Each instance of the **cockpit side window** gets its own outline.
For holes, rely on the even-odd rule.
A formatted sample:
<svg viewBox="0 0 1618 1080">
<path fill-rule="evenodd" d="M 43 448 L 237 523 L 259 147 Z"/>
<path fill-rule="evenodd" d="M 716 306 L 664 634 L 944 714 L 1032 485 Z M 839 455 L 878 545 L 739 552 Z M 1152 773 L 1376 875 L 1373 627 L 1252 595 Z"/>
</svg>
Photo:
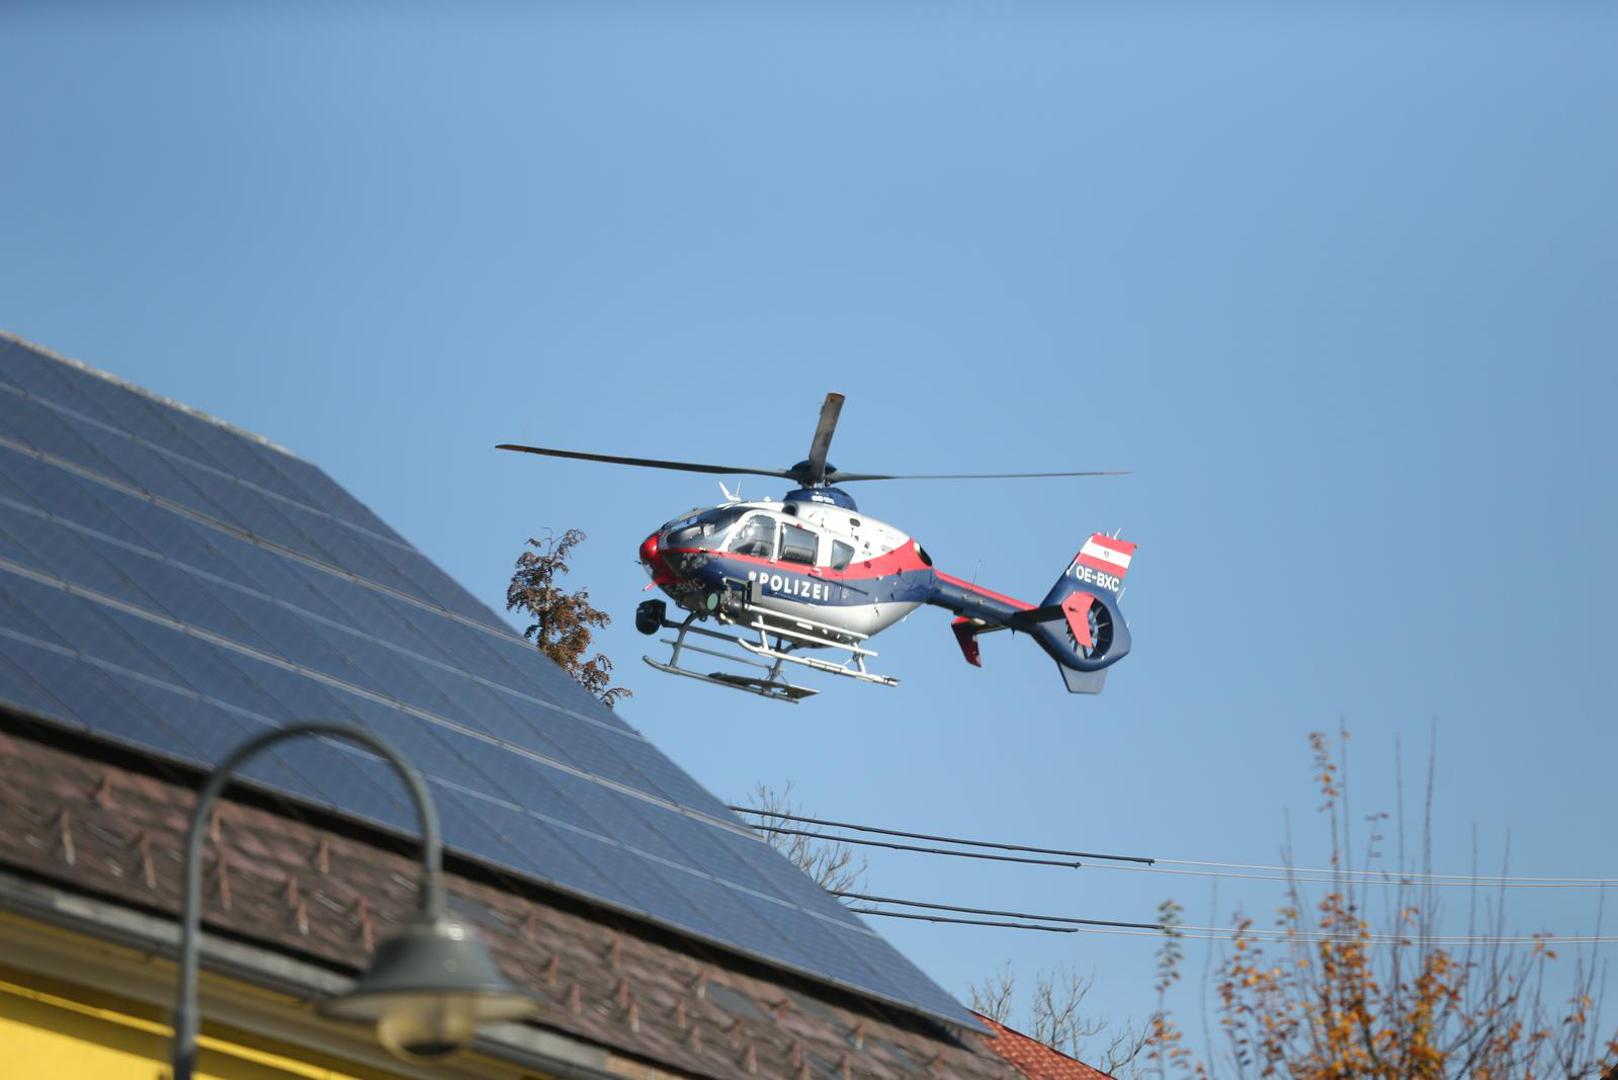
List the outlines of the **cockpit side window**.
<svg viewBox="0 0 1618 1080">
<path fill-rule="evenodd" d="M 855 551 L 852 545 L 839 541 L 833 540 L 831 547 L 831 558 L 830 565 L 833 570 L 841 571 L 845 570 L 854 557 Z"/>
<path fill-rule="evenodd" d="M 696 547 L 712 549 L 718 547 L 725 532 L 744 512 L 739 508 L 719 508 L 710 510 L 675 523 L 669 528 L 666 545 L 672 548 L 687 548 Z"/>
<path fill-rule="evenodd" d="M 736 531 L 728 546 L 728 550 L 736 554 L 746 555 L 770 559 L 774 558 L 777 527 L 774 519 L 764 515 L 757 515 L 747 519 Z"/>
<path fill-rule="evenodd" d="M 783 526 L 781 560 L 810 565 L 816 562 L 818 543 L 818 535 L 811 530 L 789 524 Z"/>
</svg>

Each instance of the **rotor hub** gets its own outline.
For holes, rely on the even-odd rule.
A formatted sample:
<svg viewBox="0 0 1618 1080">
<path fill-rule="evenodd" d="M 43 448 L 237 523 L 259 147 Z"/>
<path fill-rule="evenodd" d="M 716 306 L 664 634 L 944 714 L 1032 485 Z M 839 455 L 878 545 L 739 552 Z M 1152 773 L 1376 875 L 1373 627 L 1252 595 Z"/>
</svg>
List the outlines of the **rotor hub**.
<svg viewBox="0 0 1618 1080">
<path fill-rule="evenodd" d="M 808 459 L 797 462 L 788 471 L 791 477 L 807 488 L 819 488 L 827 486 L 837 471 L 834 465 L 826 463 L 819 479 L 815 477 L 814 463 Z"/>
<path fill-rule="evenodd" d="M 850 511 L 857 511 L 857 507 L 852 497 L 839 488 L 828 486 L 807 486 L 787 493 L 783 498 L 783 502 L 790 504 L 832 505 Z"/>
</svg>

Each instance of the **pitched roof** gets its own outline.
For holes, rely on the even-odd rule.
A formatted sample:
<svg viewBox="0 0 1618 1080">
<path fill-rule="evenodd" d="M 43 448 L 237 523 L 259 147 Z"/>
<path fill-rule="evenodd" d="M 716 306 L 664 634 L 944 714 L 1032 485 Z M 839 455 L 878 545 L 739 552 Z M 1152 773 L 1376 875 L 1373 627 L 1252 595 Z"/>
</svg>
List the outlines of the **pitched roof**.
<svg viewBox="0 0 1618 1080">
<path fill-rule="evenodd" d="M 1007 1060 L 1024 1076 L 1032 1080 L 1113 1080 L 1112 1076 L 1064 1054 L 1035 1039 L 979 1013 L 978 1017 L 993 1033 L 995 1037 L 987 1041 L 988 1048 Z"/>
<path fill-rule="evenodd" d="M 668 1075 L 667 1071 L 737 1080 L 768 1076 L 824 1080 L 1016 1080 L 1012 1067 L 982 1046 L 987 1036 L 962 1031 L 958 1040 L 944 1037 L 936 1026 L 803 979 L 787 977 L 684 938 L 530 889 L 452 859 L 445 882 L 455 913 L 480 926 L 503 973 L 538 994 L 542 1008 L 533 1023 L 659 1068 L 655 1074 L 616 1068 L 618 1075 Z M 172 916 L 178 911 L 183 832 L 195 795 L 196 771 L 143 759 L 96 739 L 65 734 L 0 709 L 0 887 L 9 869 L 132 909 Z M 376 846 L 363 833 L 289 816 L 283 799 L 220 802 L 209 833 L 203 918 L 207 930 L 354 973 L 365 965 L 372 948 L 416 913 L 417 857 Z M 75 904 L 50 907 L 50 913 L 82 909 Z"/>
<path fill-rule="evenodd" d="M 5 703 L 163 760 L 206 768 L 248 736 L 298 718 L 349 722 L 384 737 L 427 774 L 449 845 L 465 859 L 779 968 L 958 1026 L 976 1026 L 973 1016 L 863 922 L 826 894 L 613 711 L 605 708 L 319 468 L 258 437 L 8 336 L 0 335 L 0 693 Z M 282 745 L 244 771 L 259 787 L 384 830 L 413 837 L 416 823 L 395 779 L 376 758 L 348 747 L 306 740 Z"/>
</svg>

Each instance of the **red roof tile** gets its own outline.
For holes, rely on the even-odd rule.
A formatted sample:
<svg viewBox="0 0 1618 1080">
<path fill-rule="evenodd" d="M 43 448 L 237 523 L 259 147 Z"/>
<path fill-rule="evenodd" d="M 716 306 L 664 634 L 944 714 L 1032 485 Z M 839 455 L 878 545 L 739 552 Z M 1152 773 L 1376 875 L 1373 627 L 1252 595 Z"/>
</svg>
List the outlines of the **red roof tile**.
<svg viewBox="0 0 1618 1080">
<path fill-rule="evenodd" d="M 1008 1061 L 1029 1080 L 1114 1080 L 1111 1076 L 988 1017 L 981 1014 L 976 1015 L 997 1035 L 987 1043 L 990 1048 Z"/>
</svg>

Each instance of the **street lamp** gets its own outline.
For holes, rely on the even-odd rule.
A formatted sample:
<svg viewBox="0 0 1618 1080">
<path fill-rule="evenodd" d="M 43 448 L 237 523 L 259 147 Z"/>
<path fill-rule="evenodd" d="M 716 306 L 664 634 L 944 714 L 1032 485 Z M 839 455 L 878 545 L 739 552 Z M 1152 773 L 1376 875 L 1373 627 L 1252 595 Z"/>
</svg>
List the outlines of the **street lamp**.
<svg viewBox="0 0 1618 1080">
<path fill-rule="evenodd" d="M 422 838 L 422 874 L 417 915 L 399 931 L 379 944 L 372 965 L 345 994 L 320 1002 L 319 1011 L 334 1018 L 373 1021 L 383 1046 L 403 1058 L 428 1059 L 450 1055 L 470 1043 L 480 1023 L 521 1018 L 537 1010 L 538 1000 L 501 976 L 476 929 L 447 913 L 442 878 L 442 847 L 437 816 L 430 794 L 419 775 L 388 744 L 360 729 L 333 723 L 306 721 L 255 736 L 227 755 L 212 772 L 198 797 L 187 832 L 180 947 L 180 983 L 174 1013 L 173 1080 L 192 1080 L 197 1050 L 198 1018 L 196 1003 L 202 882 L 202 851 L 207 813 L 238 766 L 276 741 L 305 735 L 322 736 L 357 744 L 377 754 L 402 777 L 416 807 Z"/>
</svg>

